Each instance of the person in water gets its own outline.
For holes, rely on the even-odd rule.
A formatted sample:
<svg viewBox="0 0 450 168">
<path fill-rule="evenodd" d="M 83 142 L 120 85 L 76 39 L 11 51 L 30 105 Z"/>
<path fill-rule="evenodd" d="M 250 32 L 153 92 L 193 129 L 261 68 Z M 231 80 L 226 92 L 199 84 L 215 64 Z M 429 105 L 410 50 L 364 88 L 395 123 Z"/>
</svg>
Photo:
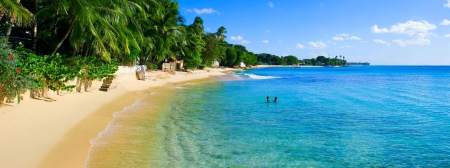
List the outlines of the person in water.
<svg viewBox="0 0 450 168">
<path fill-rule="evenodd" d="M 274 100 L 274 102 L 277 102 L 277 97 L 275 97 Z"/>
<path fill-rule="evenodd" d="M 268 103 L 269 101 L 270 103 L 270 99 L 269 96 L 266 97 Z"/>
</svg>

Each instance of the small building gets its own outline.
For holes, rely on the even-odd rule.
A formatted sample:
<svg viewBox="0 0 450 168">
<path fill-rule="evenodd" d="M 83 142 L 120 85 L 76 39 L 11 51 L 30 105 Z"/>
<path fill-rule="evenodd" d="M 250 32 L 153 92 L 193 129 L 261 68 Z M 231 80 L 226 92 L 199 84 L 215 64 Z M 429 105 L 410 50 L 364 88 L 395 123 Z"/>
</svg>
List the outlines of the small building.
<svg viewBox="0 0 450 168">
<path fill-rule="evenodd" d="M 219 61 L 215 60 L 214 60 L 212 64 L 213 67 L 215 68 L 219 67 L 220 63 L 219 65 Z"/>
<path fill-rule="evenodd" d="M 246 67 L 246 64 L 243 62 L 241 62 L 240 65 L 240 67 Z"/>
<path fill-rule="evenodd" d="M 180 61 L 176 60 L 171 62 L 166 63 L 162 63 L 162 70 L 167 72 L 180 71 L 182 70 L 183 66 L 183 61 Z"/>
</svg>

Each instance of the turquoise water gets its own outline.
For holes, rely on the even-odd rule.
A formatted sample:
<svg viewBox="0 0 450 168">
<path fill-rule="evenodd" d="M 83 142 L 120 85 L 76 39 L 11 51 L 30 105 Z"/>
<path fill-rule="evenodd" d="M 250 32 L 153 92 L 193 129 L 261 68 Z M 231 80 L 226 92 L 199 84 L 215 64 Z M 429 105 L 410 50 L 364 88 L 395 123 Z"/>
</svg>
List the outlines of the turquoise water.
<svg viewBox="0 0 450 168">
<path fill-rule="evenodd" d="M 319 68 L 265 68 L 235 72 L 241 80 L 236 80 L 203 84 L 184 85 L 177 89 L 177 98 L 171 100 L 169 109 L 162 113 L 158 126 L 157 152 L 159 159 L 158 166 L 163 167 L 450 167 L 450 66 L 368 66 L 364 67 Z M 272 99 L 277 96 L 278 102 L 266 103 L 266 95 Z"/>
</svg>

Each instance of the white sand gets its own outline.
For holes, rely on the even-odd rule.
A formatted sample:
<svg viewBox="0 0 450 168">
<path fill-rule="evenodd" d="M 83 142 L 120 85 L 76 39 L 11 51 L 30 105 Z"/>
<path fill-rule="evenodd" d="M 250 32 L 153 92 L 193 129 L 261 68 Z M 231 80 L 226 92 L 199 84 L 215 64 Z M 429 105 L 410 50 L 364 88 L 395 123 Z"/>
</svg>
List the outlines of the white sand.
<svg viewBox="0 0 450 168">
<path fill-rule="evenodd" d="M 6 104 L 10 106 L 0 107 L 0 167 L 15 168 L 42 167 L 84 167 L 84 162 L 88 155 L 88 150 L 90 146 L 89 140 L 97 137 L 98 133 L 104 130 L 111 119 L 114 112 L 120 111 L 126 107 L 130 106 L 145 94 L 143 91 L 149 88 L 164 85 L 171 82 L 180 82 L 197 79 L 206 78 L 212 75 L 224 75 L 226 71 L 230 71 L 232 69 L 209 69 L 190 73 L 178 72 L 174 75 L 163 72 L 155 72 L 149 73 L 150 78 L 145 81 L 136 80 L 134 72 L 127 72 L 121 71 L 117 76 L 112 85 L 112 89 L 107 92 L 102 92 L 97 89 L 87 92 L 75 93 L 69 92 L 58 95 L 52 92 L 48 95 L 54 101 L 49 101 L 30 99 L 26 94 L 24 100 L 19 104 Z M 94 82 L 93 88 L 99 88 L 101 82 Z M 158 78 L 155 81 L 150 79 Z"/>
</svg>

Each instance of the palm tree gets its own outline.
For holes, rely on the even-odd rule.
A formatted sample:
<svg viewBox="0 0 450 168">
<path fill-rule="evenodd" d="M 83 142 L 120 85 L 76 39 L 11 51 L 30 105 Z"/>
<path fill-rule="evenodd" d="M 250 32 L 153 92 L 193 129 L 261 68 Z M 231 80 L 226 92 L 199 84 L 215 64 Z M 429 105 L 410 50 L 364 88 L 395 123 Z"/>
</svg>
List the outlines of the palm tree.
<svg viewBox="0 0 450 168">
<path fill-rule="evenodd" d="M 9 38 L 13 25 L 13 24 L 22 25 L 26 25 L 30 24 L 33 20 L 33 14 L 30 12 L 20 4 L 20 0 L 2 0 L 0 3 L 0 19 L 2 19 L 4 15 L 8 15 L 9 17 L 9 25 L 7 29 L 5 34 L 6 38 L 6 43 L 9 39 Z"/>
<path fill-rule="evenodd" d="M 155 62 L 159 62 L 168 57 L 175 58 L 175 53 L 171 52 L 171 48 L 178 47 L 179 41 L 183 40 L 183 35 L 184 27 L 178 24 L 184 22 L 184 19 L 180 16 L 178 8 L 178 2 L 172 2 L 169 0 L 161 0 L 157 5 L 157 7 L 151 18 L 149 18 L 150 22 L 146 25 L 144 25 L 144 36 L 152 42 L 154 46 L 150 51 L 147 56 L 151 56 L 150 61 Z M 140 59 L 143 61 L 147 61 L 148 59 Z"/>
<path fill-rule="evenodd" d="M 76 52 L 86 53 L 83 55 L 100 55 L 108 59 L 110 54 L 110 53 L 125 54 L 130 54 L 130 47 L 140 50 L 138 43 L 138 41 L 142 41 L 142 32 L 138 23 L 133 17 L 133 13 L 142 13 L 141 6 L 130 1 L 113 0 L 108 2 L 110 4 L 103 4 L 91 7 L 93 19 L 87 21 L 81 20 L 75 24 L 70 37 L 70 42 Z M 91 31 L 83 31 L 85 30 L 82 26 L 85 24 L 92 25 Z M 126 6 L 124 7 L 118 7 L 120 6 Z"/>
<path fill-rule="evenodd" d="M 223 42 L 223 40 L 224 42 L 226 37 L 225 35 L 227 32 L 225 27 L 221 26 L 216 33 L 217 39 L 218 39 Z"/>
<path fill-rule="evenodd" d="M 189 25 L 190 26 L 185 26 L 186 32 L 184 35 L 184 39 L 185 39 L 182 44 L 181 49 L 182 51 L 180 57 L 184 62 L 185 67 L 191 69 L 197 68 L 201 63 L 202 62 L 201 53 L 204 49 L 206 43 L 203 39 L 203 21 L 200 17 L 196 17 L 193 24 Z"/>
<path fill-rule="evenodd" d="M 58 18 L 65 18 L 69 21 L 67 30 L 58 42 L 50 54 L 54 55 L 69 36 L 70 46 L 74 49 L 72 54 L 93 55 L 99 55 L 109 60 L 111 53 L 126 54 L 130 54 L 130 46 L 140 51 L 138 41 L 142 41 L 142 32 L 137 21 L 134 16 L 143 13 L 141 5 L 129 0 L 112 0 L 108 1 L 98 0 L 43 0 L 45 4 L 40 13 L 50 12 L 54 12 L 55 19 L 52 33 L 56 33 L 57 21 Z"/>
</svg>

